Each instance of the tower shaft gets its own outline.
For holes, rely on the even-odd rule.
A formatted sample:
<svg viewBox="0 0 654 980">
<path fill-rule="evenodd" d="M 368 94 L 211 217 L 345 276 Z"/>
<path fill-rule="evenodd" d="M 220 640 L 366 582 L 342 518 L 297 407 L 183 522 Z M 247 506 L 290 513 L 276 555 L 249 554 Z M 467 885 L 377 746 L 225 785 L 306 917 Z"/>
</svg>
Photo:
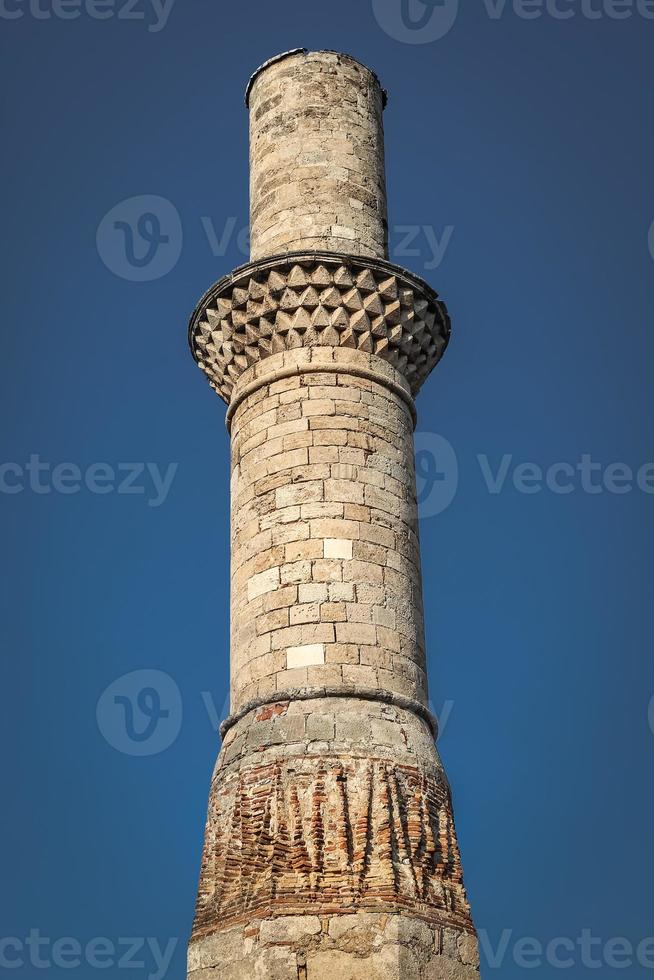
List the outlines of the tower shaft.
<svg viewBox="0 0 654 980">
<path fill-rule="evenodd" d="M 382 124 L 384 95 L 374 74 L 344 54 L 296 51 L 267 63 L 250 82 L 252 262 L 214 285 L 197 307 L 189 329 L 194 356 L 226 403 L 231 434 L 231 710 L 212 782 L 197 907 L 189 955 L 189 976 L 195 980 L 248 978 L 374 980 L 477 979 L 477 946 L 463 885 L 448 784 L 434 744 L 435 725 L 428 709 L 422 593 L 413 447 L 414 395 L 444 350 L 450 332 L 447 311 L 427 284 L 386 261 L 386 208 Z"/>
<path fill-rule="evenodd" d="M 246 95 L 250 111 L 250 220 L 252 261 L 280 252 L 304 249 L 323 249 L 387 258 L 387 215 L 382 114 L 386 98 L 375 75 L 360 63 L 325 52 L 306 54 L 299 52 L 271 60 L 253 76 Z"/>
</svg>

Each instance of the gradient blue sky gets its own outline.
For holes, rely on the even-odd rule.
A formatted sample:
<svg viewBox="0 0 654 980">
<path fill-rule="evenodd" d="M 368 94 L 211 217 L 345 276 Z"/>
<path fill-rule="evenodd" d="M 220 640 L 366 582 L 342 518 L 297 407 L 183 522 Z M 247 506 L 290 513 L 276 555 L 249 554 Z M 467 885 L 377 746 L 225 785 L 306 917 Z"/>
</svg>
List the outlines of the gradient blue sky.
<svg viewBox="0 0 654 980">
<path fill-rule="evenodd" d="M 437 433 L 450 443 L 458 461 L 458 489 L 449 507 L 435 515 L 443 482 L 426 487 L 422 538 L 432 701 L 448 717 L 440 745 L 452 782 L 467 885 L 477 923 L 493 947 L 511 930 L 501 968 L 483 965 L 484 978 L 615 976 L 599 945 L 600 968 L 585 967 L 577 945 L 572 969 L 520 966 L 514 944 L 522 938 L 626 937 L 634 946 L 654 933 L 652 827 L 654 740 L 651 571 L 653 494 L 643 491 L 590 493 L 577 473 L 571 493 L 519 492 L 513 470 L 521 464 L 596 462 L 595 485 L 617 461 L 635 470 L 653 460 L 652 399 L 654 280 L 652 91 L 654 23 L 634 8 L 629 19 L 585 16 L 580 0 L 560 4 L 575 16 L 525 19 L 508 3 L 498 18 L 481 1 L 464 3 L 446 36 L 420 44 L 398 40 L 399 0 L 351 0 L 224 3 L 176 0 L 161 30 L 149 1 L 137 0 L 145 19 L 43 16 L 50 8 L 6 0 L 0 15 L 5 146 L 2 156 L 5 350 L 1 391 L 3 488 L 23 478 L 24 490 L 0 495 L 6 574 L 1 607 L 3 732 L 2 937 L 108 938 L 117 948 L 121 937 L 180 938 L 167 977 L 184 978 L 184 946 L 192 918 L 210 773 L 218 746 L 209 715 L 223 712 L 228 680 L 228 446 L 223 407 L 191 360 L 185 339 L 188 314 L 210 283 L 246 259 L 235 235 L 247 225 L 247 118 L 242 96 L 249 74 L 269 56 L 295 46 L 346 50 L 377 70 L 390 94 L 386 125 L 391 241 L 398 261 L 429 279 L 449 303 L 454 329 L 450 350 L 417 401 L 427 469 Z M 104 215 L 127 198 L 155 194 L 172 204 L 171 270 L 151 281 L 130 281 L 108 238 L 95 239 Z M 168 674 L 170 746 L 145 758 L 119 751 L 126 743 L 99 700 L 110 683 L 137 669 Z M 159 507 L 144 475 L 141 494 L 111 492 L 38 493 L 23 469 L 35 453 L 47 465 L 152 462 L 162 471 L 177 463 L 170 491 Z M 117 954 L 106 969 L 49 967 L 53 976 L 149 977 L 155 967 L 118 967 Z M 489 493 L 483 467 L 496 471 L 507 454 L 508 475 L 500 493 Z M 45 973 L 15 946 L 3 952 L 24 962 L 12 974 L 30 979 Z M 449 228 L 449 243 L 436 269 L 429 242 Z M 400 226 L 413 227 L 418 255 L 407 255 Z M 207 228 L 219 238 L 234 225 L 224 248 L 211 250 Z M 652 977 L 652 968 L 634 962 L 629 977 Z"/>
</svg>

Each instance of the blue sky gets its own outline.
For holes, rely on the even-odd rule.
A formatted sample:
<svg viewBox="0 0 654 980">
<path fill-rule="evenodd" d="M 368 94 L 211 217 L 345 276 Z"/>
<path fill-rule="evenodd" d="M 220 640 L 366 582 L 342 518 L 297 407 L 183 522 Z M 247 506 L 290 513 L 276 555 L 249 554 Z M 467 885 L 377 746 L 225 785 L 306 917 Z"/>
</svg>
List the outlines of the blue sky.
<svg viewBox="0 0 654 980">
<path fill-rule="evenodd" d="M 484 942 L 483 976 L 557 978 L 569 957 L 568 976 L 612 977 L 630 955 L 629 977 L 651 976 L 652 787 L 654 666 L 652 662 L 651 535 L 654 497 L 651 390 L 654 235 L 651 4 L 590 0 L 538 4 L 401 0 L 216 4 L 207 0 L 75 2 L 5 0 L 0 8 L 5 144 L 1 167 L 6 199 L 3 244 L 5 335 L 0 511 L 7 571 L 2 595 L 4 802 L 2 952 L 17 978 L 39 975 L 38 957 L 54 976 L 182 978 L 198 873 L 208 787 L 228 685 L 228 446 L 223 405 L 204 382 L 186 347 L 187 317 L 208 285 L 247 259 L 247 118 L 242 96 L 249 75 L 264 59 L 294 46 L 347 50 L 377 71 L 390 95 L 386 123 L 391 256 L 432 283 L 447 301 L 454 322 L 451 348 L 418 398 L 424 576 L 432 703 L 446 722 L 440 744 L 452 784 L 468 891 Z M 139 742 L 105 705 L 142 692 Z M 134 228 L 135 263 L 106 230 L 116 219 Z M 124 937 L 141 937 L 141 950 L 129 952 Z"/>
</svg>

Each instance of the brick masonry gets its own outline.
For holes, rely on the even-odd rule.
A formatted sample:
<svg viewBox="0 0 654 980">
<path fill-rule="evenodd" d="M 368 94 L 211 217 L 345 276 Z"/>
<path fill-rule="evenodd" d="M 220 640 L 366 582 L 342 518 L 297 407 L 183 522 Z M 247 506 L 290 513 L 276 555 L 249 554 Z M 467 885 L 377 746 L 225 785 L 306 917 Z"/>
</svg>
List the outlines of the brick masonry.
<svg viewBox="0 0 654 980">
<path fill-rule="evenodd" d="M 232 710 L 238 710 L 245 702 L 291 689 L 348 683 L 370 690 L 391 691 L 426 703 L 425 650 L 411 414 L 406 402 L 379 379 L 353 376 L 341 362 L 317 362 L 325 370 L 302 374 L 302 351 L 275 355 L 265 362 L 269 372 L 250 396 L 241 401 L 232 419 L 232 588 L 231 592 Z M 348 352 L 347 363 L 359 365 L 373 375 L 376 359 L 363 353 Z M 297 367 L 298 373 L 275 382 L 275 368 Z"/>
<path fill-rule="evenodd" d="M 380 231 L 385 221 L 381 90 L 375 76 L 353 59 L 330 52 L 294 53 L 267 64 L 249 85 L 252 142 L 253 262 L 210 289 L 191 319 L 190 340 L 195 358 L 227 405 L 231 442 L 231 708 L 212 780 L 196 912 L 189 954 L 189 977 L 194 980 L 307 979 L 473 980 L 479 975 L 476 938 L 463 883 L 449 787 L 434 741 L 435 725 L 429 713 L 413 444 L 414 395 L 443 352 L 449 335 L 448 313 L 429 287 L 385 261 Z M 375 193 L 374 206 L 360 208 L 349 184 L 357 170 L 333 180 L 346 144 Z M 301 148 L 321 144 L 311 179 L 299 172 Z M 320 225 L 315 238 L 304 234 L 308 214 Z M 353 229 L 347 254 L 339 227 Z M 303 249 L 269 259 L 271 249 Z"/>
<path fill-rule="evenodd" d="M 380 702 L 362 702 L 356 696 L 291 700 L 253 710 L 229 730 L 214 776 L 206 834 L 201 889 L 195 924 L 196 937 L 214 931 L 216 920 L 224 927 L 278 914 L 287 917 L 308 912 L 324 917 L 355 909 L 394 913 L 404 910 L 433 927 L 471 928 L 452 816 L 450 792 L 427 725 L 410 711 Z"/>
</svg>

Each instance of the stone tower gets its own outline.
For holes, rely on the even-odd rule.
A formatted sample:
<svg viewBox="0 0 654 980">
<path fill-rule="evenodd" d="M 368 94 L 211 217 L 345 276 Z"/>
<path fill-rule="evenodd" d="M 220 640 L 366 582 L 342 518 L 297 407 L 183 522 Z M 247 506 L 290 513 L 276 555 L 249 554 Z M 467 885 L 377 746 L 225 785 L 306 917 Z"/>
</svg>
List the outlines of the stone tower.
<svg viewBox="0 0 654 980">
<path fill-rule="evenodd" d="M 448 784 L 434 744 L 435 723 L 428 709 L 422 594 L 413 451 L 414 396 L 444 351 L 450 331 L 447 311 L 428 284 L 388 261 L 382 114 L 386 97 L 375 74 L 347 54 L 294 50 L 265 63 L 249 82 L 246 99 L 250 110 L 251 262 L 216 283 L 203 297 L 190 320 L 190 342 L 194 357 L 226 405 L 231 436 L 231 714 L 222 727 L 223 744 L 212 780 L 198 898 L 189 956 L 189 977 L 196 980 L 472 980 L 479 977 L 477 944 L 464 889 Z"/>
</svg>

